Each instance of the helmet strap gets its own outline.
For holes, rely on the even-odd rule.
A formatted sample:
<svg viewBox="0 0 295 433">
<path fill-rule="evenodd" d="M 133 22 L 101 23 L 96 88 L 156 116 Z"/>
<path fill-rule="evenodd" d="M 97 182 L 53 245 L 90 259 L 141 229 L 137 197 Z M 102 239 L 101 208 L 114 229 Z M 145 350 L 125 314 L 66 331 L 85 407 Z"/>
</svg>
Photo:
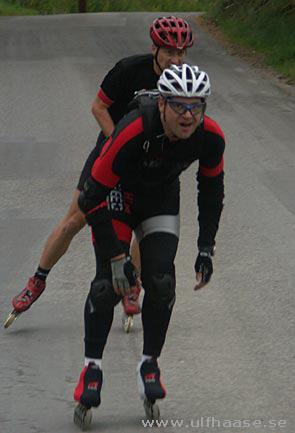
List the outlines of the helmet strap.
<svg viewBox="0 0 295 433">
<path fill-rule="evenodd" d="M 160 46 L 157 46 L 157 50 L 155 55 L 154 58 L 157 65 L 161 72 L 162 74 L 163 70 L 160 65 L 158 61 L 158 55 L 160 48 Z"/>
<path fill-rule="evenodd" d="M 207 104 L 206 103 L 206 99 L 204 98 L 202 98 L 202 100 L 204 103 L 202 112 L 202 116 L 200 121 L 200 125 L 204 120 L 204 117 L 206 109 Z"/>
<path fill-rule="evenodd" d="M 166 121 L 166 110 L 167 102 L 167 98 L 165 98 L 164 101 L 164 110 L 163 115 L 164 113 L 163 119 L 165 123 Z"/>
</svg>

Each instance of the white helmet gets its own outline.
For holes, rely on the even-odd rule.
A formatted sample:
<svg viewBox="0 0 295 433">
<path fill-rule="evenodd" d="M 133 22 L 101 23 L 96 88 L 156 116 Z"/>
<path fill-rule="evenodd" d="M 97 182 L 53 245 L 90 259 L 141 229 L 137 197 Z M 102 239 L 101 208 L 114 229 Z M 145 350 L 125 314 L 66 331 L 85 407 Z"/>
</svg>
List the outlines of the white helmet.
<svg viewBox="0 0 295 433">
<path fill-rule="evenodd" d="M 164 98 L 167 97 L 179 96 L 184 97 L 196 97 L 205 98 L 211 94 L 211 89 L 209 77 L 206 72 L 200 71 L 197 66 L 190 66 L 186 63 L 181 66 L 173 65 L 171 67 L 164 70 L 158 81 L 157 86 L 160 93 Z"/>
</svg>

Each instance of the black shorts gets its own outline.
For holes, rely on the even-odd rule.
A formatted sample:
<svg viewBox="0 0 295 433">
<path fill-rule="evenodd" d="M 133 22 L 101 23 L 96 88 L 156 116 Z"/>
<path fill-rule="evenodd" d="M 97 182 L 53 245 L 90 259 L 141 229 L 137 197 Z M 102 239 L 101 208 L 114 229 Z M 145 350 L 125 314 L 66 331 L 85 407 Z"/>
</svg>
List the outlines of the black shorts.
<svg viewBox="0 0 295 433">
<path fill-rule="evenodd" d="M 178 231 L 177 226 L 179 223 L 180 191 L 179 178 L 162 191 L 158 191 L 153 194 L 138 193 L 129 192 L 119 183 L 109 194 L 107 198 L 108 202 L 108 206 L 112 216 L 113 225 L 118 239 L 128 244 L 130 243 L 132 231 L 135 230 L 139 241 L 150 232 L 158 231 L 167 230 L 178 237 Z"/>
<path fill-rule="evenodd" d="M 98 137 L 95 148 L 92 150 L 87 159 L 82 170 L 78 183 L 77 188 L 80 191 L 82 191 L 85 182 L 89 177 L 91 174 L 92 166 L 93 168 L 94 163 L 99 156 L 101 152 L 105 138 L 104 134 L 101 132 Z"/>
</svg>

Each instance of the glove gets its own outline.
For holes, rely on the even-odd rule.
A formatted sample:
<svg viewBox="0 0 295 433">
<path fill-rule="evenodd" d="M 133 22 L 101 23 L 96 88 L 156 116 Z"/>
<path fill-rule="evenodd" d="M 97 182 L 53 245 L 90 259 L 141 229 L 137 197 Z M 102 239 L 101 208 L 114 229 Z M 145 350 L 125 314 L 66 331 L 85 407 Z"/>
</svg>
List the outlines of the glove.
<svg viewBox="0 0 295 433">
<path fill-rule="evenodd" d="M 130 292 L 130 288 L 136 286 L 138 275 L 136 269 L 133 264 L 130 256 L 126 256 L 116 260 L 111 260 L 112 278 L 113 286 L 116 293 L 124 296 Z"/>
<path fill-rule="evenodd" d="M 211 276 L 213 272 L 213 268 L 212 257 L 214 254 L 213 249 L 209 250 L 210 249 L 203 249 L 205 250 L 200 250 L 195 263 L 195 269 L 196 273 L 200 273 L 201 275 L 201 282 L 207 284 L 210 280 Z"/>
</svg>

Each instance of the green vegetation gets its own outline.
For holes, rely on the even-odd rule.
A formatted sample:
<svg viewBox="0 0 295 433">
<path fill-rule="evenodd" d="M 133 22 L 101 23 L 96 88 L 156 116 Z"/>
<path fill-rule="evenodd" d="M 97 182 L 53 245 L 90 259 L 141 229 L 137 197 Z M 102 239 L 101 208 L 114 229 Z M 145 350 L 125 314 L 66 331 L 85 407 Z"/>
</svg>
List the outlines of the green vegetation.
<svg viewBox="0 0 295 433">
<path fill-rule="evenodd" d="M 136 11 L 157 11 L 161 12 L 170 11 L 197 11 L 204 10 L 204 4 L 207 4 L 206 0 L 87 0 L 87 12 L 108 12 L 125 11 L 129 12 Z M 39 14 L 78 13 L 78 0 L 0 0 L 0 5 L 5 4 L 10 5 L 11 7 L 27 7 L 33 10 L 37 10 Z"/>
<path fill-rule="evenodd" d="M 37 10 L 28 8 L 29 7 L 24 7 L 18 4 L 11 4 L 3 0 L 0 0 L 0 16 L 13 16 L 34 15 L 38 15 L 39 13 Z"/>
<path fill-rule="evenodd" d="M 88 10 L 94 12 L 101 11 L 105 12 L 118 11 L 126 11 L 130 12 L 135 11 L 157 11 L 161 12 L 170 11 L 198 11 L 203 10 L 203 4 L 207 2 L 203 0 L 134 0 L 88 0 Z"/>
<path fill-rule="evenodd" d="M 290 82 L 295 82 L 295 0 L 210 0 L 208 3 L 208 16 L 214 19 L 218 26 L 231 41 L 243 46 L 248 47 L 263 55 L 265 63 L 271 66 L 283 76 L 289 78 Z"/>
</svg>

